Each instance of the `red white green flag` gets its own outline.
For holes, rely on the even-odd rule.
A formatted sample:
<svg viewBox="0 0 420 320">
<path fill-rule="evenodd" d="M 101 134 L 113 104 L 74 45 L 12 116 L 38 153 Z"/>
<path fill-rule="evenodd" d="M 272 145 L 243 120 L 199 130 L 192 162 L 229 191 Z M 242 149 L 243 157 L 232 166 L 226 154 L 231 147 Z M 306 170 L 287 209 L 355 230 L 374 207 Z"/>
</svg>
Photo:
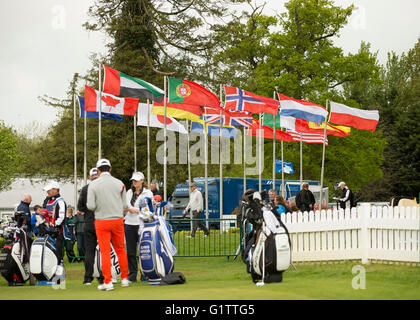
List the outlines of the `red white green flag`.
<svg viewBox="0 0 420 320">
<path fill-rule="evenodd" d="M 85 85 L 85 110 L 90 111 L 99 112 L 99 106 L 101 106 L 101 112 L 106 113 L 122 115 L 127 115 L 134 116 L 138 110 L 139 99 L 135 98 L 122 98 L 106 93 L 102 93 L 101 99 L 98 91 L 90 87 Z"/>
</svg>

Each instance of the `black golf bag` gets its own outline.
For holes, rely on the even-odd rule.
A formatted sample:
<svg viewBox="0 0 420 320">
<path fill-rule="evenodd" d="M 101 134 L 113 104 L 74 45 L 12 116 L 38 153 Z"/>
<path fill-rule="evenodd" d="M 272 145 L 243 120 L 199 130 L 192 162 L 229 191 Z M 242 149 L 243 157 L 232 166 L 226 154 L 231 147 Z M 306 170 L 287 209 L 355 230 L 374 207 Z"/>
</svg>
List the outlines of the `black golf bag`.
<svg viewBox="0 0 420 320">
<path fill-rule="evenodd" d="M 15 226 L 9 226 L 4 229 L 3 235 L 5 242 L 0 254 L 0 272 L 7 281 L 9 286 L 18 286 L 22 285 L 31 278 L 29 263 L 29 254 L 31 246 L 31 240 L 27 235 L 23 227 L 23 223 L 25 215 L 24 212 L 15 212 L 13 219 L 15 222 Z"/>
<path fill-rule="evenodd" d="M 34 241 L 32 245 L 30 257 L 30 271 L 38 281 L 48 282 L 63 279 L 65 273 L 63 265 L 58 260 L 56 244 L 56 239 L 59 234 L 59 229 L 46 221 L 42 216 L 38 215 L 37 218 L 38 237 Z M 49 285 L 53 283 L 45 283 Z"/>
<path fill-rule="evenodd" d="M 247 266 L 247 271 L 251 276 L 254 283 L 260 280 L 267 283 L 276 282 L 282 282 L 282 273 L 289 268 L 291 261 L 291 249 L 290 237 L 287 228 L 282 222 L 276 210 L 267 203 L 263 202 L 259 193 L 252 190 L 247 194 L 248 200 L 244 203 L 241 215 L 242 229 L 241 251 L 242 259 Z"/>
</svg>

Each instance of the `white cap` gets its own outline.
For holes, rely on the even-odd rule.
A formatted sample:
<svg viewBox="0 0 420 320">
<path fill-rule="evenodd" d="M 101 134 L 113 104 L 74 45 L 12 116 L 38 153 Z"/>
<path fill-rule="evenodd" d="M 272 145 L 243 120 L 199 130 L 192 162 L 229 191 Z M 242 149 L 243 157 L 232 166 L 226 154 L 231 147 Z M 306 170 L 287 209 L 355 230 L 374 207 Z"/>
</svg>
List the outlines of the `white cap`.
<svg viewBox="0 0 420 320">
<path fill-rule="evenodd" d="M 89 172 L 89 176 L 98 175 L 98 171 L 96 167 L 92 168 L 91 168 Z"/>
<path fill-rule="evenodd" d="M 98 168 L 102 166 L 107 166 L 111 167 L 111 164 L 109 160 L 104 158 L 99 160 L 98 159 L 96 166 Z"/>
<path fill-rule="evenodd" d="M 338 187 L 342 187 L 340 186 L 345 185 L 345 182 L 341 181 L 338 185 Z"/>
<path fill-rule="evenodd" d="M 43 189 L 44 191 L 48 191 L 52 189 L 59 189 L 59 185 L 58 182 L 54 181 L 50 181 Z"/>
<path fill-rule="evenodd" d="M 132 180 L 138 181 L 140 180 L 144 180 L 144 178 L 145 178 L 143 173 L 141 172 L 134 172 L 131 178 L 129 179 Z"/>
</svg>

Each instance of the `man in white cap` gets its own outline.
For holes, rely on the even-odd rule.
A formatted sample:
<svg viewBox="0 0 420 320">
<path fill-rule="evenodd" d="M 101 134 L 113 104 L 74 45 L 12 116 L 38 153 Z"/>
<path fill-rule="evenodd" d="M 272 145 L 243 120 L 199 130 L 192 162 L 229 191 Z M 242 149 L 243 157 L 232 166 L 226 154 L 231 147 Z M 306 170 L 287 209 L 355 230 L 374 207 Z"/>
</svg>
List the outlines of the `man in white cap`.
<svg viewBox="0 0 420 320">
<path fill-rule="evenodd" d="M 104 283 L 98 286 L 98 290 L 104 290 L 109 291 L 114 289 L 112 281 L 111 268 L 111 240 L 115 250 L 121 270 L 121 287 L 129 287 L 127 254 L 125 249 L 124 226 L 123 215 L 127 208 L 126 195 L 126 189 L 124 183 L 111 175 L 112 166 L 108 159 L 99 159 L 96 166 L 98 171 L 99 177 L 90 183 L 87 198 L 87 208 L 95 213 L 95 228 L 101 255 L 102 271 L 104 278 Z"/>
<path fill-rule="evenodd" d="M 96 250 L 97 242 L 96 232 L 94 223 L 95 217 L 94 212 L 88 209 L 86 205 L 89 184 L 87 184 L 80 191 L 78 203 L 77 207 L 78 211 L 78 215 L 83 215 L 84 217 L 83 229 L 84 237 L 85 250 L 84 255 L 85 259 L 84 260 L 85 271 L 84 280 L 83 284 L 88 285 L 92 284 L 93 278 L 93 274 L 95 254 Z M 99 177 L 97 168 L 95 167 L 90 169 L 89 174 L 89 180 L 92 181 Z M 102 284 L 103 282 L 103 277 L 102 276 L 97 280 Z"/>
<path fill-rule="evenodd" d="M 51 181 L 42 189 L 47 192 L 47 196 L 43 203 L 43 207 L 53 214 L 53 218 L 55 222 L 55 226 L 60 230 L 59 234 L 56 239 L 56 243 L 57 259 L 59 264 L 62 263 L 63 251 L 63 243 L 64 239 L 63 232 L 63 223 L 66 216 L 67 206 L 66 202 L 61 196 L 59 192 L 60 191 L 60 187 L 57 181 Z"/>
<path fill-rule="evenodd" d="M 338 198 L 334 197 L 333 199 L 337 200 L 339 202 L 340 206 L 340 208 L 345 209 L 346 209 L 346 203 L 349 202 L 350 208 L 355 207 L 356 205 L 355 196 L 353 192 L 347 187 L 345 182 L 343 181 L 341 181 L 338 185 L 338 186 L 342 191 L 341 198 Z"/>
<path fill-rule="evenodd" d="M 190 199 L 184 211 L 183 216 L 184 217 L 186 216 L 188 211 L 191 210 L 193 222 L 192 225 L 191 235 L 186 237 L 194 238 L 197 228 L 200 227 L 204 231 L 204 235 L 206 238 L 209 234 L 209 230 L 206 227 L 201 220 L 201 214 L 203 210 L 203 197 L 201 192 L 197 189 L 197 185 L 194 181 L 190 186 L 191 191 L 190 194 Z"/>
<path fill-rule="evenodd" d="M 144 176 L 143 172 L 134 172 L 129 180 L 133 183 L 131 187 L 127 192 L 127 201 L 128 211 L 125 216 L 124 223 L 125 234 L 127 253 L 129 272 L 129 281 L 136 282 L 137 280 L 138 267 L 137 250 L 140 235 L 144 225 L 140 208 L 140 203 L 147 197 L 153 200 L 153 193 L 146 188 Z"/>
</svg>

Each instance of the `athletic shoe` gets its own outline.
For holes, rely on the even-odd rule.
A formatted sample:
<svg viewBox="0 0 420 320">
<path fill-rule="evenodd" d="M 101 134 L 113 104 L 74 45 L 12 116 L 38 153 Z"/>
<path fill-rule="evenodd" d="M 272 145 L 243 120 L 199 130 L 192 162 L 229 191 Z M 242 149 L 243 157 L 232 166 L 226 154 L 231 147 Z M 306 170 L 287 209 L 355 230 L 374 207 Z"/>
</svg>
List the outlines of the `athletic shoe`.
<svg viewBox="0 0 420 320">
<path fill-rule="evenodd" d="M 107 284 L 105 283 L 104 283 L 98 286 L 98 290 L 105 291 L 109 291 L 114 290 L 114 288 L 112 282 L 111 282 Z"/>
<path fill-rule="evenodd" d="M 129 285 L 129 280 L 125 278 L 126 279 L 122 279 L 121 282 L 121 287 L 128 287 Z"/>
<path fill-rule="evenodd" d="M 112 284 L 117 283 L 117 279 L 112 278 L 112 283 L 114 283 Z"/>
<path fill-rule="evenodd" d="M 87 285 L 91 285 L 93 283 L 89 282 L 87 282 L 87 281 L 82 284 Z"/>
</svg>

